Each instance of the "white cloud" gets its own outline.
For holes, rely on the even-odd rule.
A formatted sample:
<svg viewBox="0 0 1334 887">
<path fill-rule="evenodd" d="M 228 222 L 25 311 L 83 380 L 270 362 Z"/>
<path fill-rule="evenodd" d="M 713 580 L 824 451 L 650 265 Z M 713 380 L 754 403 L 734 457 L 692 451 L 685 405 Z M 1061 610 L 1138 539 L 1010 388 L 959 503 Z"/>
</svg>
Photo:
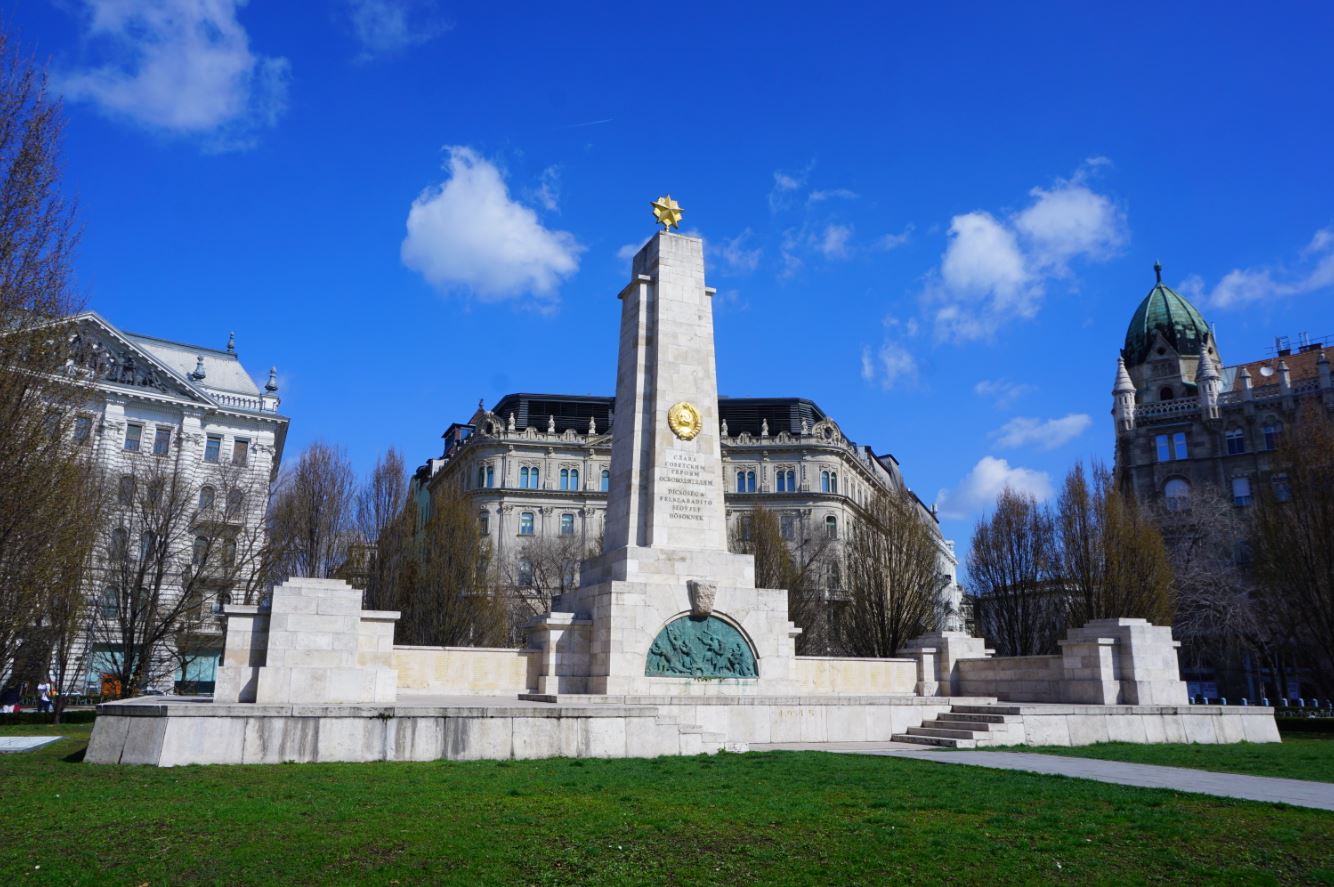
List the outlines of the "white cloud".
<svg viewBox="0 0 1334 887">
<path fill-rule="evenodd" d="M 897 341 L 887 340 L 874 352 L 870 346 L 864 346 L 861 357 L 861 374 L 865 381 L 878 384 L 883 390 L 889 390 L 897 386 L 913 384 L 917 380 L 919 371 L 916 359 L 909 350 Z"/>
<path fill-rule="evenodd" d="M 1035 187 L 1030 193 L 1035 201 L 1016 216 L 1013 222 L 1015 229 L 1027 239 L 1031 258 L 1039 267 L 1048 268 L 1064 273 L 1067 261 L 1078 255 L 1095 261 L 1108 258 L 1123 244 L 1125 236 L 1124 216 L 1107 196 L 1095 193 L 1082 184 L 1064 183 L 1050 190 Z"/>
<path fill-rule="evenodd" d="M 1214 308 L 1225 309 L 1243 306 L 1271 299 L 1293 297 L 1334 288 L 1334 229 L 1319 229 L 1300 253 L 1298 261 L 1294 267 L 1235 269 L 1227 273 L 1212 290 L 1204 301 Z"/>
<path fill-rule="evenodd" d="M 991 380 L 981 380 L 974 385 L 974 392 L 978 397 L 990 398 L 997 409 L 1005 409 L 1021 397 L 1035 389 L 1033 385 L 1022 383 L 1018 383 L 1003 378 Z"/>
<path fill-rule="evenodd" d="M 540 309 L 553 309 L 558 300 L 555 291 L 562 280 L 576 272 L 582 248 L 571 233 L 544 228 L 533 210 L 512 200 L 499 169 L 466 146 L 449 146 L 448 180 L 423 191 L 413 203 L 407 219 L 407 234 L 401 246 L 402 261 L 442 292 L 465 290 L 485 301 L 530 297 Z"/>
<path fill-rule="evenodd" d="M 434 0 L 344 0 L 343 5 L 349 25 L 361 48 L 360 59 L 365 60 L 379 56 L 390 55 L 405 49 L 428 42 L 448 30 L 450 26 L 442 17 Z"/>
<path fill-rule="evenodd" d="M 768 197 L 769 206 L 772 213 L 776 213 L 791 205 L 793 192 L 801 188 L 804 183 L 806 173 L 791 174 L 776 170 L 773 174 L 773 184 Z"/>
<path fill-rule="evenodd" d="M 643 243 L 629 243 L 620 247 L 617 251 L 617 258 L 623 262 L 630 262 L 643 246 Z"/>
<path fill-rule="evenodd" d="M 1092 419 L 1088 414 L 1072 413 L 1060 418 L 1044 420 L 1026 417 L 1013 418 L 991 434 L 999 447 L 1012 448 L 1032 446 L 1042 450 L 1052 450 L 1068 442 L 1081 434 L 1090 427 Z"/>
<path fill-rule="evenodd" d="M 849 189 L 843 188 L 833 188 L 835 189 L 812 190 L 807 198 L 808 203 L 814 204 L 836 199 L 856 200 L 859 196 L 857 193 Z"/>
<path fill-rule="evenodd" d="M 1007 488 L 1045 500 L 1052 495 L 1051 479 L 1045 472 L 1010 465 L 1007 460 L 985 455 L 953 489 L 940 491 L 936 505 L 942 516 L 949 519 L 966 518 L 992 507 L 1000 493 Z"/>
<path fill-rule="evenodd" d="M 559 166 L 553 165 L 546 168 L 541 174 L 538 187 L 533 193 L 534 199 L 549 211 L 559 212 L 560 176 Z"/>
<path fill-rule="evenodd" d="M 725 270 L 736 274 L 753 272 L 758 267 L 762 253 L 762 248 L 748 246 L 754 234 L 750 228 L 746 228 L 735 237 L 722 241 L 715 251 Z"/>
<path fill-rule="evenodd" d="M 225 151 L 253 146 L 257 130 L 274 125 L 285 109 L 290 67 L 286 58 L 257 55 L 251 51 L 247 32 L 236 17 L 247 0 L 84 0 L 86 35 L 94 47 L 105 52 L 106 61 L 97 67 L 62 73 L 55 81 L 68 100 L 93 102 L 106 114 L 160 131 L 204 137 L 211 148 Z"/>
<path fill-rule="evenodd" d="M 1105 158 L 1092 158 L 1069 180 L 1060 180 L 1051 188 L 1032 188 L 1028 206 L 1003 219 L 981 209 L 955 216 L 951 221 L 948 244 L 938 269 L 930 275 L 922 299 L 933 315 L 937 340 L 966 341 L 990 338 L 1003 325 L 1013 320 L 1033 318 L 1039 311 L 1050 279 L 1069 276 L 1068 262 L 1077 258 L 1098 262 L 1111 257 L 1127 238 L 1125 216 L 1108 197 L 1095 192 L 1085 183 L 1091 170 L 1105 164 Z"/>
<path fill-rule="evenodd" d="M 901 233 L 888 233 L 882 236 L 875 241 L 874 248 L 885 251 L 891 251 L 900 247 L 906 244 L 910 241 L 913 227 L 910 223 Z"/>
<path fill-rule="evenodd" d="M 836 259 L 844 259 L 850 255 L 849 243 L 853 230 L 851 226 L 831 223 L 826 226 L 818 239 L 817 248 L 821 254 L 827 258 Z"/>
</svg>

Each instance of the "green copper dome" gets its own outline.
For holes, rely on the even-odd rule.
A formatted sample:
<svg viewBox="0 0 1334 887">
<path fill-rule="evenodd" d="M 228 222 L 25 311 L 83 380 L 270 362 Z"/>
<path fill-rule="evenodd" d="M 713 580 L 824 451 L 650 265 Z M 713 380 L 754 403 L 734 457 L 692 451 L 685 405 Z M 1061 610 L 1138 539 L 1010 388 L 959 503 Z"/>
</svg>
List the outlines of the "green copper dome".
<svg viewBox="0 0 1334 887">
<path fill-rule="evenodd" d="M 1159 279 L 1137 308 L 1127 330 L 1123 355 L 1128 366 L 1142 364 L 1148 358 L 1156 333 L 1160 332 L 1179 354 L 1193 355 L 1198 353 L 1209 329 L 1201 314 L 1187 299 L 1161 282 L 1161 265 L 1156 263 L 1154 268 Z"/>
</svg>

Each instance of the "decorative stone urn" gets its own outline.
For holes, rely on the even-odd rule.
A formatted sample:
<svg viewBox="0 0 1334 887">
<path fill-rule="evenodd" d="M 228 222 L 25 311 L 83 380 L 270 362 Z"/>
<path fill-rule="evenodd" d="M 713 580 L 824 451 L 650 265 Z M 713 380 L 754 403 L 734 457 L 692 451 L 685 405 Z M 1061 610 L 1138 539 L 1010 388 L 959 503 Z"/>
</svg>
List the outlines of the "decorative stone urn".
<svg viewBox="0 0 1334 887">
<path fill-rule="evenodd" d="M 687 581 L 688 593 L 691 609 L 691 615 L 696 618 L 708 617 L 713 611 L 717 587 L 716 583 L 693 580 Z"/>
</svg>

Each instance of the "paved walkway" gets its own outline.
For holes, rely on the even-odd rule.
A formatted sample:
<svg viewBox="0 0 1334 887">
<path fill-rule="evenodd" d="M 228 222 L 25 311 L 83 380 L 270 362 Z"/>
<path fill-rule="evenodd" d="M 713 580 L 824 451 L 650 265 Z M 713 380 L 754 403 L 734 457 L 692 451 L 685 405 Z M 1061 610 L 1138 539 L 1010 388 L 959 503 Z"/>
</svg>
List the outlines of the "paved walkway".
<svg viewBox="0 0 1334 887">
<path fill-rule="evenodd" d="M 956 764 L 1057 775 L 1131 786 L 1168 789 L 1214 796 L 1277 803 L 1334 811 L 1334 783 L 1254 776 L 1172 767 L 1008 751 L 950 751 L 892 742 L 850 743 L 792 743 L 752 744 L 751 750 L 806 750 L 912 758 L 947 764 Z"/>
</svg>

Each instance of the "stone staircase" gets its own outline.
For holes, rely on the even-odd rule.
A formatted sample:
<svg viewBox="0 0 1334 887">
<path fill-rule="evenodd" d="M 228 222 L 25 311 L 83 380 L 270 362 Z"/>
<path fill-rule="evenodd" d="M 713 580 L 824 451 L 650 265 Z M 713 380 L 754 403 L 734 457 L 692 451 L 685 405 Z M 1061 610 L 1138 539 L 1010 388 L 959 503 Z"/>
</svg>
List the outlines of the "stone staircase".
<svg viewBox="0 0 1334 887">
<path fill-rule="evenodd" d="M 706 730 L 700 725 L 682 723 L 678 715 L 660 712 L 655 719 L 655 723 L 661 727 L 674 728 L 680 735 L 680 755 L 714 754 L 725 749 L 729 751 L 748 751 L 744 744 L 728 743 L 726 734 Z"/>
<path fill-rule="evenodd" d="M 953 705 L 951 710 L 917 727 L 909 727 L 906 733 L 893 735 L 892 739 L 897 742 L 961 749 L 1018 744 L 1024 741 L 1023 719 L 1018 706 L 999 704 L 981 705 Z"/>
</svg>

